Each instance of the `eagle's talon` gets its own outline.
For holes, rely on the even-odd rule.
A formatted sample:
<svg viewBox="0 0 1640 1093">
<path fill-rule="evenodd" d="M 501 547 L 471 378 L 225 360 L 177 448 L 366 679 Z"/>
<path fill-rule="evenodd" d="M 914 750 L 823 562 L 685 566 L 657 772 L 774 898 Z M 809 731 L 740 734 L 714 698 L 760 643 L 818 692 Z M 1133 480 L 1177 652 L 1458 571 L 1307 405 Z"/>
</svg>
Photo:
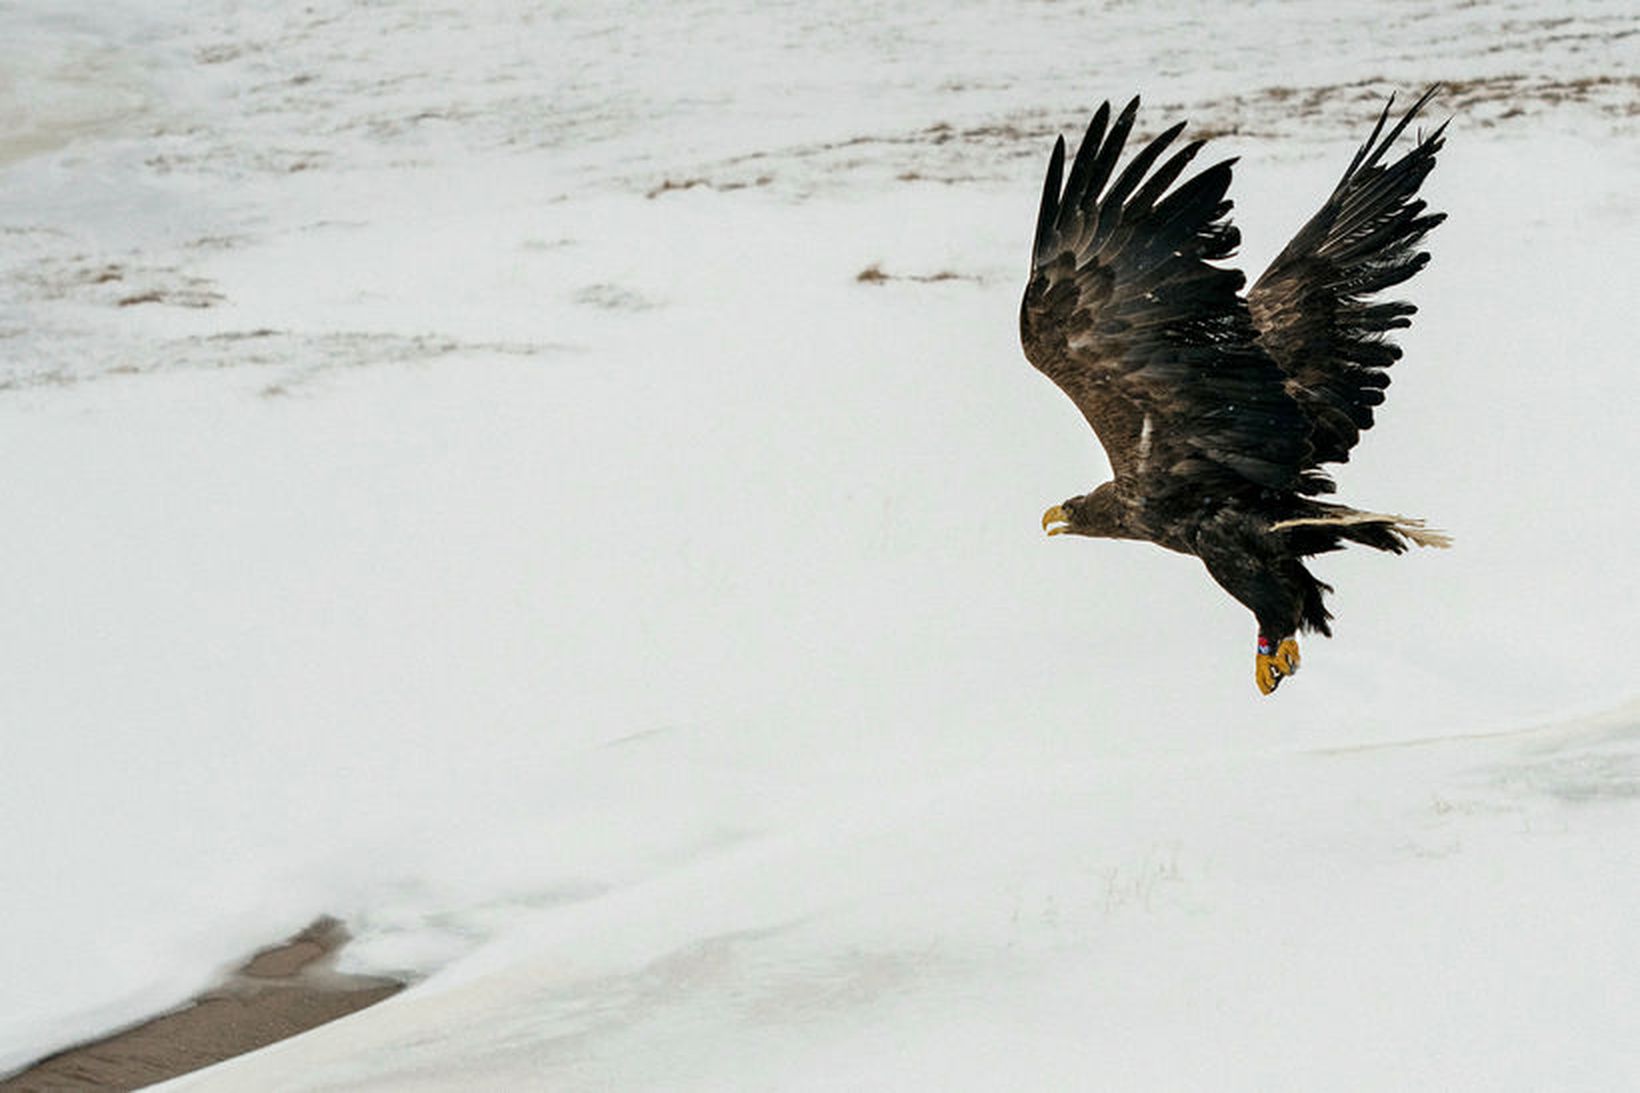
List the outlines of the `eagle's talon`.
<svg viewBox="0 0 1640 1093">
<path fill-rule="evenodd" d="M 1295 674 L 1300 667 L 1301 659 L 1296 641 L 1290 637 L 1283 640 L 1273 653 L 1264 652 L 1269 643 L 1261 637 L 1256 658 L 1255 678 L 1260 694 L 1269 695 L 1275 691 L 1283 678 Z"/>
</svg>

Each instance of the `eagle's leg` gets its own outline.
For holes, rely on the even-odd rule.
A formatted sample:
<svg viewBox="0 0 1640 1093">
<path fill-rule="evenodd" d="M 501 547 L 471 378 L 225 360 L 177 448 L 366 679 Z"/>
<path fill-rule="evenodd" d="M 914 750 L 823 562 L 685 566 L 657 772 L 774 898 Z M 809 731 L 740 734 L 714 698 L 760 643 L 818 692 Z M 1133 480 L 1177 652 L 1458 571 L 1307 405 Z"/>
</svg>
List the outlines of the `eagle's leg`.
<svg viewBox="0 0 1640 1093">
<path fill-rule="evenodd" d="M 1256 682 L 1261 694 L 1267 695 L 1273 693 L 1283 678 L 1295 674 L 1300 666 L 1301 660 L 1296 640 L 1289 636 L 1277 643 L 1261 634 L 1258 638 L 1258 649 L 1255 660 Z"/>
</svg>

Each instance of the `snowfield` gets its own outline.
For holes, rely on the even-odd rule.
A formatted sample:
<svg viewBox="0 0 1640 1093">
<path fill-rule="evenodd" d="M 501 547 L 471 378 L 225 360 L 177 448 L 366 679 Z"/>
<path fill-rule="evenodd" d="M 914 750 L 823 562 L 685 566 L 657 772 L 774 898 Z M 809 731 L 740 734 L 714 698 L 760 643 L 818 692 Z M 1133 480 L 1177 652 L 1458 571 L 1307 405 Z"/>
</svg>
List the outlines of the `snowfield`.
<svg viewBox="0 0 1640 1093">
<path fill-rule="evenodd" d="M 1071 4 L 614 6 L 352 1 L 0 4 L 0 829 L 0 1070 L 183 1001 L 244 953 L 330 912 L 355 930 L 346 966 L 411 978 L 409 991 L 330 1026 L 167 1084 L 178 1089 L 1624 1089 L 1640 1081 L 1640 690 L 1631 327 L 1640 209 L 1639 25 L 1627 3 L 1343 4 Z M 1428 519 L 1457 538 L 1453 551 L 1324 557 L 1338 636 L 1307 641 L 1303 673 L 1268 700 L 1252 687 L 1253 621 L 1190 560 L 1132 544 L 1043 540 L 1039 513 L 1105 478 L 1104 458 L 1072 406 L 1022 359 L 1015 320 L 1046 151 L 1101 101 L 1143 93 L 1145 133 L 1187 116 L 1236 167 L 1242 267 L 1256 274 L 1325 196 L 1383 103 L 1443 80 L 1431 119 L 1456 116 L 1426 195 L 1449 214 L 1407 295 L 1421 305 L 1380 421 L 1338 476 L 1342 500 Z"/>
</svg>

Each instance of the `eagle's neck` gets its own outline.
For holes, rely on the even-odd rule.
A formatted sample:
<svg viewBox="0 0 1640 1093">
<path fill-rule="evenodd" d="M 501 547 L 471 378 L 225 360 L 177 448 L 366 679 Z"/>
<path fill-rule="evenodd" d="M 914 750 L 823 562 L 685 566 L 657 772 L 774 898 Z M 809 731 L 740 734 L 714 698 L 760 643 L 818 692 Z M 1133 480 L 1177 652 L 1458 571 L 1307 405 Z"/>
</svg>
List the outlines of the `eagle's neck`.
<svg viewBox="0 0 1640 1093">
<path fill-rule="evenodd" d="M 1135 522 L 1133 509 L 1118 496 L 1114 482 L 1106 482 L 1078 500 L 1077 529 L 1080 533 L 1095 537 L 1122 539 L 1150 539 Z"/>
</svg>

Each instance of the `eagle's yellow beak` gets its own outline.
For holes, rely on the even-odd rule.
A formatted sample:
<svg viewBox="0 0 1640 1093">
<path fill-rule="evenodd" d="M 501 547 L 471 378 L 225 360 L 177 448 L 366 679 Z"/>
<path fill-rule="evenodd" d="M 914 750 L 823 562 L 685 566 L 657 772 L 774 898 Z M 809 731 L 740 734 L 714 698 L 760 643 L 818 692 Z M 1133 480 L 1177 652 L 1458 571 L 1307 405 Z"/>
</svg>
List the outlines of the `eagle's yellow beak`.
<svg viewBox="0 0 1640 1093">
<path fill-rule="evenodd" d="M 1042 526 L 1049 536 L 1064 533 L 1068 531 L 1069 518 L 1062 508 L 1056 505 L 1045 512 L 1042 519 Z M 1057 524 L 1062 526 L 1050 527 L 1050 524 Z"/>
</svg>

